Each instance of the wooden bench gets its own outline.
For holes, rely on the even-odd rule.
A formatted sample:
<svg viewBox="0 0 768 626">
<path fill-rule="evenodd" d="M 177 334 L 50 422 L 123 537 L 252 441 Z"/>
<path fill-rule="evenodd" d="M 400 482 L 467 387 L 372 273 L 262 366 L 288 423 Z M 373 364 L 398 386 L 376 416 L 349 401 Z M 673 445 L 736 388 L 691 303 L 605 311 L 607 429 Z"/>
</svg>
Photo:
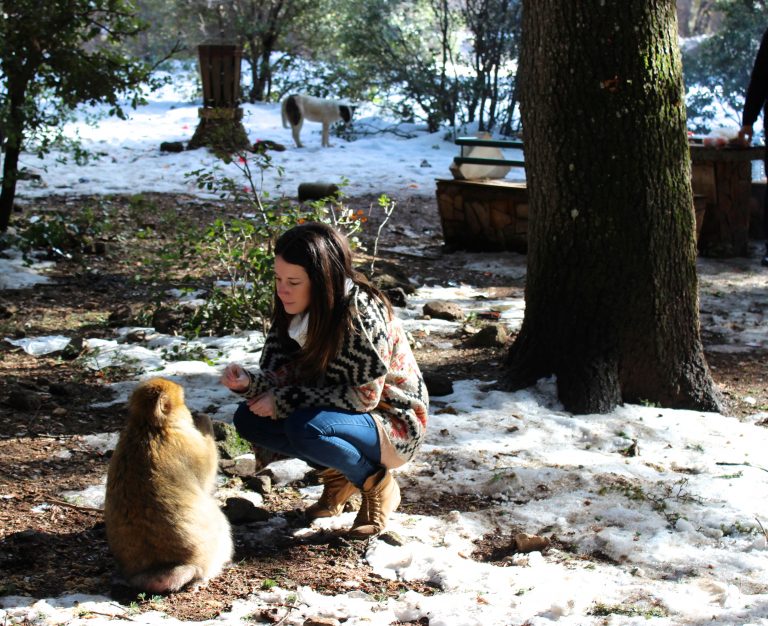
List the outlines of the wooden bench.
<svg viewBox="0 0 768 626">
<path fill-rule="evenodd" d="M 523 159 L 493 158 L 478 156 L 465 156 L 465 148 L 474 146 L 483 147 L 522 149 L 522 142 L 515 140 L 497 140 L 472 137 L 458 137 L 455 142 L 461 149 L 460 154 L 454 158 L 452 168 L 455 179 L 437 179 L 437 200 L 445 244 L 450 248 L 477 251 L 510 250 L 524 253 L 527 249 L 528 197 L 526 182 L 494 178 L 456 178 L 462 165 L 480 165 L 508 167 L 524 167 Z"/>
<path fill-rule="evenodd" d="M 445 243 L 450 248 L 478 251 L 505 250 L 526 252 L 529 208 L 527 187 L 524 181 L 511 181 L 506 179 L 470 178 L 461 175 L 457 169 L 464 165 L 479 165 L 509 167 L 524 167 L 524 159 L 493 158 L 465 155 L 464 148 L 473 146 L 523 149 L 523 142 L 516 140 L 497 140 L 472 137 L 459 137 L 454 141 L 462 150 L 454 159 L 451 168 L 455 179 L 437 179 L 437 200 Z M 757 212 L 755 205 L 760 203 L 752 197 L 751 161 L 763 159 L 764 147 L 740 148 L 717 148 L 691 145 L 693 202 L 696 219 L 696 236 L 701 253 L 708 256 L 748 255 L 750 212 Z"/>
<path fill-rule="evenodd" d="M 454 158 L 453 162 L 457 165 L 467 164 L 512 166 L 515 167 L 524 167 L 524 160 L 520 159 L 499 159 L 480 157 L 463 156 L 463 147 L 466 146 L 505 148 L 523 149 L 523 142 L 519 140 L 502 140 L 486 139 L 474 137 L 458 137 L 454 142 L 462 148 L 462 154 Z"/>
</svg>

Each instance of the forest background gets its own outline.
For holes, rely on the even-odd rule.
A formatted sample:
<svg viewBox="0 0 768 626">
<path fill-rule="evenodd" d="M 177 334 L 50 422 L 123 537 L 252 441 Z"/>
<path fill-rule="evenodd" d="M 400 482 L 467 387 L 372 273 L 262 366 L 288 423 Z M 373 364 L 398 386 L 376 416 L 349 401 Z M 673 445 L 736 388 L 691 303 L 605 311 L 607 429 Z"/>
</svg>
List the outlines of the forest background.
<svg viewBox="0 0 768 626">
<path fill-rule="evenodd" d="M 214 41 L 237 42 L 243 49 L 243 101 L 275 101 L 294 91 L 378 104 L 404 122 L 425 121 L 431 133 L 445 126 L 456 129 L 471 126 L 509 136 L 520 132 L 516 71 L 520 46 L 521 0 L 232 0 L 224 3 L 207 0 L 136 0 L 137 17 L 150 25 L 140 36 L 125 43 L 128 52 L 153 63 L 175 50 L 178 57 L 196 63 L 196 44 Z M 767 3 L 753 0 L 681 0 L 677 2 L 679 32 L 682 45 L 690 130 L 699 133 L 709 132 L 715 119 L 730 118 L 736 125 L 758 43 L 768 20 Z"/>
<path fill-rule="evenodd" d="M 36 151 L 41 157 L 54 148 L 68 150 L 78 162 L 89 158 L 78 141 L 62 132 L 81 104 L 107 103 L 109 114 L 126 117 L 125 108 L 146 103 L 146 95 L 164 81 L 156 71 L 171 59 L 185 63 L 196 74 L 198 45 L 205 43 L 237 43 L 242 49 L 241 101 L 274 102 L 294 91 L 373 105 L 400 122 L 424 122 L 429 133 L 448 128 L 448 137 L 484 130 L 500 136 L 521 135 L 517 70 L 521 38 L 522 0 L 143 0 L 51 1 L 42 15 L 35 0 L 21 0 L 4 6 L 0 21 L 0 148 L 4 154 L 0 201 L 0 231 L 6 231 L 13 211 L 21 151 Z M 706 133 L 725 119 L 736 126 L 760 37 L 768 20 L 768 9 L 762 0 L 681 0 L 676 6 L 683 59 L 689 132 Z M 338 131 L 350 139 L 367 131 L 351 124 Z"/>
<path fill-rule="evenodd" d="M 39 18 L 36 3 L 22 0 L 6 11 L 0 23 L 0 120 L 3 145 L 14 137 L 14 99 L 21 98 L 38 116 L 27 115 L 24 133 L 25 145 L 45 151 L 48 146 L 72 142 L 57 133 L 69 110 L 84 101 L 107 97 L 120 115 L 122 103 L 116 96 L 132 93 L 136 104 L 141 102 L 142 89 L 151 85 L 150 71 L 171 58 L 187 62 L 195 71 L 198 44 L 217 42 L 238 43 L 242 48 L 242 101 L 276 101 L 294 91 L 376 104 L 402 122 L 425 122 L 430 133 L 446 127 L 459 134 L 469 128 L 509 137 L 521 132 L 516 71 L 520 45 L 521 0 L 231 0 L 223 3 L 206 0 L 102 0 L 93 6 L 105 16 L 101 29 L 90 24 L 88 30 L 64 29 Z M 736 126 L 752 63 L 768 17 L 766 2 L 750 0 L 682 0 L 676 3 L 686 85 L 689 131 L 708 133 L 716 120 L 731 119 Z M 123 65 L 122 81 L 107 81 L 92 61 L 81 71 L 73 71 L 78 58 L 66 59 L 53 45 L 35 75 L 22 57 L 34 55 L 34 41 L 55 36 L 65 40 L 59 50 L 108 47 L 116 56 L 102 58 L 104 64 Z M 26 71 L 29 76 L 21 93 L 14 94 L 13 75 Z M 97 82 L 114 91 L 114 99 L 98 91 Z M 59 13 L 63 0 L 56 0 L 50 5 L 51 15 Z M 62 90 L 62 77 L 67 75 L 67 91 Z"/>
</svg>

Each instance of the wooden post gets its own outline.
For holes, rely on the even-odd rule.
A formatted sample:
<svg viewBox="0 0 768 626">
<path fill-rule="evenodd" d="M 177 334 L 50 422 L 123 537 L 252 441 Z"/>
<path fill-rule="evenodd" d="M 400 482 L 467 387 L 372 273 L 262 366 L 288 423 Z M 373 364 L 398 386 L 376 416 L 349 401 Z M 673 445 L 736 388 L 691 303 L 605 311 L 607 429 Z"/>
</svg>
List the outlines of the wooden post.
<svg viewBox="0 0 768 626">
<path fill-rule="evenodd" d="M 218 152 L 228 153 L 251 148 L 245 129 L 242 124 L 243 111 L 239 104 L 241 48 L 233 44 L 203 44 L 198 47 L 200 71 L 203 89 L 203 107 L 198 109 L 199 123 L 193 136 L 188 145 L 188 150 L 206 146 Z"/>
<path fill-rule="evenodd" d="M 721 257 L 748 256 L 749 252 L 748 246 L 751 190 L 751 161 L 763 159 L 764 147 L 741 148 L 733 147 L 720 148 L 691 146 L 692 167 L 693 173 L 692 181 L 694 196 L 704 196 L 706 205 L 698 245 L 700 253 L 705 256 Z"/>
</svg>

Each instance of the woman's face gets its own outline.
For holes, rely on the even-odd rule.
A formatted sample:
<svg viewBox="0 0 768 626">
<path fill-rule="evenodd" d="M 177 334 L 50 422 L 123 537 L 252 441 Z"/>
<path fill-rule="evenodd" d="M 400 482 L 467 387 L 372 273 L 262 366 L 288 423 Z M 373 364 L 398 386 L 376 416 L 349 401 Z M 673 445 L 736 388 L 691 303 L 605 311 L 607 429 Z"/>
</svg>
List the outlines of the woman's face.
<svg viewBox="0 0 768 626">
<path fill-rule="evenodd" d="M 275 259 L 276 292 L 286 311 L 290 315 L 300 314 L 308 309 L 310 302 L 310 290 L 311 284 L 308 274 L 302 266 L 288 263 L 279 254 Z"/>
</svg>

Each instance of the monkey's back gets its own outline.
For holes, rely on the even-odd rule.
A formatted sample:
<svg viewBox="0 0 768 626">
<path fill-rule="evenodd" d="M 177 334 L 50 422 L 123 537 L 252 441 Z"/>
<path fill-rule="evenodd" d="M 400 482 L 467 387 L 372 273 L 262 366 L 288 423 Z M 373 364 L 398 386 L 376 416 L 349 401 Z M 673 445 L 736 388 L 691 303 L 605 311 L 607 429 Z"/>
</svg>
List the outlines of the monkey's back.
<svg viewBox="0 0 768 626">
<path fill-rule="evenodd" d="M 105 505 L 105 522 L 109 545 L 126 576 L 163 566 L 179 564 L 195 564 L 206 570 L 206 562 L 210 560 L 211 543 L 224 536 L 229 537 L 229 524 L 211 493 L 215 479 L 217 460 L 215 445 L 212 439 L 196 430 L 190 418 L 189 423 L 184 422 L 159 429 L 131 421 L 121 435 L 109 466 Z"/>
</svg>

